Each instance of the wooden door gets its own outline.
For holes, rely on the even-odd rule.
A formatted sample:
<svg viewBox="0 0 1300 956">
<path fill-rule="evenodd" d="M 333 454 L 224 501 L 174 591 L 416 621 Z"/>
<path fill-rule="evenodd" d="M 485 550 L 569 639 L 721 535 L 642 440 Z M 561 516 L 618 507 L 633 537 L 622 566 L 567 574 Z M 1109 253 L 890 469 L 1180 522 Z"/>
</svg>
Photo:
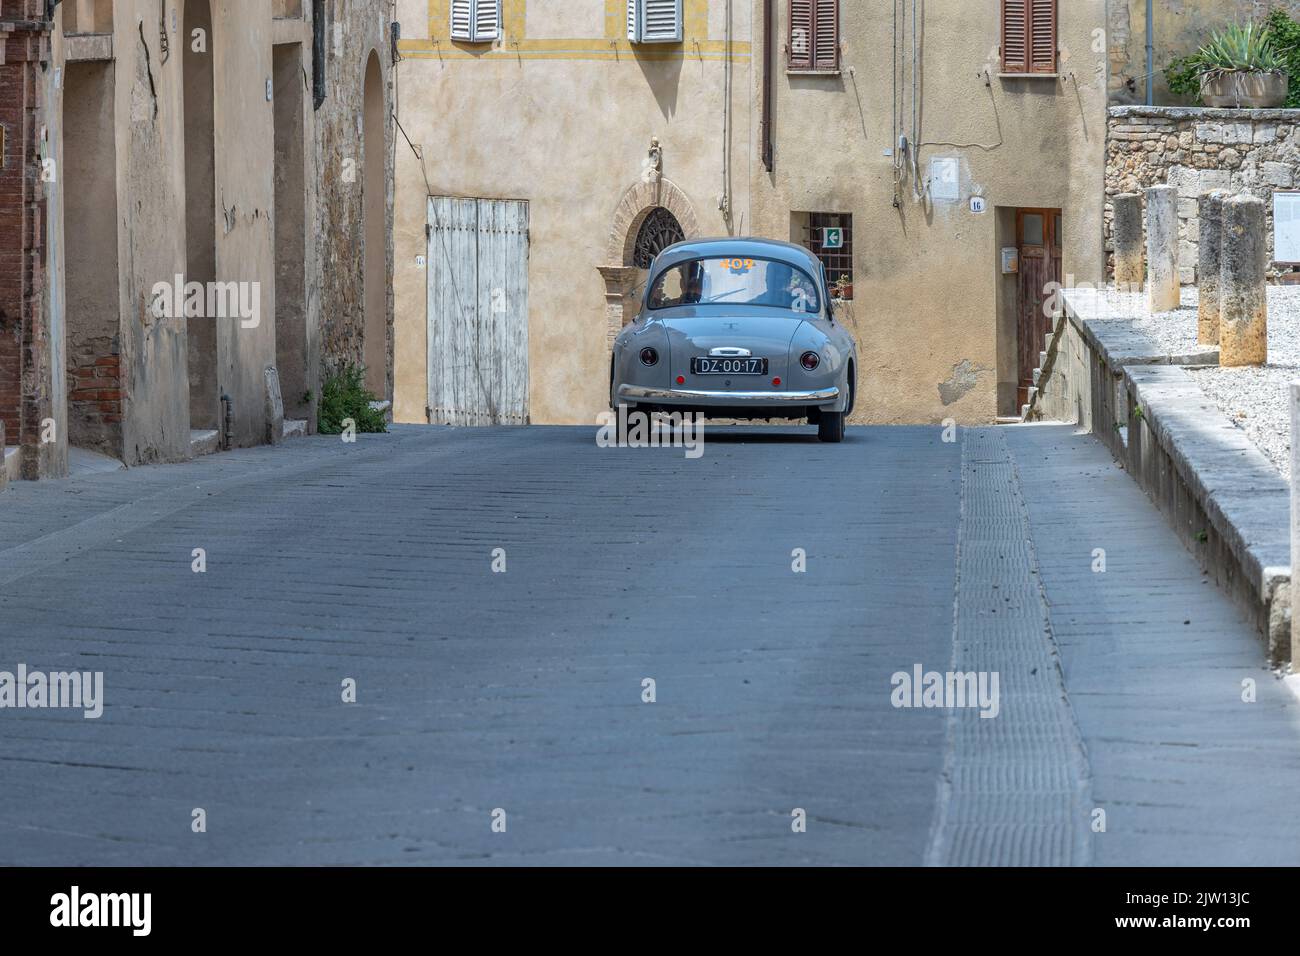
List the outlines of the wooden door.
<svg viewBox="0 0 1300 956">
<path fill-rule="evenodd" d="M 528 424 L 528 204 L 520 201 L 431 197 L 429 205 L 428 279 L 428 402 L 432 424 L 471 425 Z"/>
<path fill-rule="evenodd" d="M 1045 350 L 1053 319 L 1045 305 L 1059 286 L 1061 279 L 1061 254 L 1062 218 L 1059 210 L 1045 209 L 1020 209 L 1017 213 L 1017 243 L 1019 256 L 1018 329 L 1018 407 L 1027 403 L 1035 369 L 1039 366 L 1040 353 Z"/>
</svg>

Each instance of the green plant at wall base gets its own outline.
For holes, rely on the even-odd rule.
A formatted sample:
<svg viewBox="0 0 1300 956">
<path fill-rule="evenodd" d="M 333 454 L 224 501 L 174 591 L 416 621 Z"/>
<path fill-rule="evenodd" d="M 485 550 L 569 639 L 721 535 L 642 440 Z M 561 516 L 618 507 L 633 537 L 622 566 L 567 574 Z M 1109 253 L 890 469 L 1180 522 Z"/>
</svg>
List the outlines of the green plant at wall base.
<svg viewBox="0 0 1300 956">
<path fill-rule="evenodd" d="M 358 433 L 381 433 L 387 431 L 384 413 L 371 408 L 369 403 L 377 400 L 375 395 L 364 387 L 364 368 L 348 364 L 329 376 L 323 384 L 318 417 L 318 433 L 332 435 L 343 433 L 345 419 L 353 419 Z"/>
<path fill-rule="evenodd" d="M 1283 66 L 1290 79 L 1288 97 L 1285 106 L 1289 108 L 1300 108 L 1300 24 L 1287 13 L 1285 9 L 1275 7 L 1265 19 L 1265 24 L 1273 38 L 1274 44 L 1282 60 Z"/>
</svg>

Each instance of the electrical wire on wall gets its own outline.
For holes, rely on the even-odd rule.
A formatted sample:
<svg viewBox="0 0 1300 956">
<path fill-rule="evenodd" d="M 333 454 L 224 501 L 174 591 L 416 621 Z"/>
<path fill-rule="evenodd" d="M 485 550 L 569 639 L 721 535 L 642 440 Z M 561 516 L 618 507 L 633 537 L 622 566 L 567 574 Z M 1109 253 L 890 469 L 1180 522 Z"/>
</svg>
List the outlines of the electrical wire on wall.
<svg viewBox="0 0 1300 956">
<path fill-rule="evenodd" d="M 726 0 L 726 29 L 723 72 L 724 105 L 723 105 L 722 194 L 719 199 L 719 208 L 730 233 L 732 226 L 731 200 L 732 186 L 731 162 L 732 146 L 731 142 L 732 130 L 732 89 L 733 85 L 732 66 L 732 0 Z"/>
</svg>

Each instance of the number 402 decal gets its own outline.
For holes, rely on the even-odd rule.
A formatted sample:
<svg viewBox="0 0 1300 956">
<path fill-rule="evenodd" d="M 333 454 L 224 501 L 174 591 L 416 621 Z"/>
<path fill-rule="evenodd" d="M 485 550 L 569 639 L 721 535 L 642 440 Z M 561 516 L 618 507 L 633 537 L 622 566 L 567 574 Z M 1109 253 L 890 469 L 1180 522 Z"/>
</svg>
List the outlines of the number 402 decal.
<svg viewBox="0 0 1300 956">
<path fill-rule="evenodd" d="M 749 272 L 754 266 L 756 262 L 752 259 L 748 259 L 735 258 L 721 260 L 722 267 L 735 273 L 742 274 Z"/>
</svg>

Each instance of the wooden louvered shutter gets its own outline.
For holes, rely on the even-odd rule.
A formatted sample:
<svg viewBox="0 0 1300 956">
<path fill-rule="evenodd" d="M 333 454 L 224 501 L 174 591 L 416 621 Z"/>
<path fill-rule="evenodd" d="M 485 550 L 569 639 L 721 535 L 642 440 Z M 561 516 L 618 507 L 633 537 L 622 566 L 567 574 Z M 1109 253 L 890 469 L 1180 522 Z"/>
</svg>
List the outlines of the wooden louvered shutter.
<svg viewBox="0 0 1300 956">
<path fill-rule="evenodd" d="M 501 0 L 475 0 L 474 7 L 474 40 L 479 42 L 497 39 L 500 35 L 501 25 Z"/>
<path fill-rule="evenodd" d="M 451 39 L 466 41 L 473 41 L 473 7 L 472 0 L 452 0 L 451 7 Z"/>
<path fill-rule="evenodd" d="M 794 70 L 807 70 L 812 69 L 814 41 L 813 27 L 814 21 L 814 0 L 790 0 L 790 19 L 788 50 L 788 68 Z"/>
<path fill-rule="evenodd" d="M 644 17 L 642 33 L 642 42 L 679 42 L 683 39 L 682 28 L 682 0 L 644 0 Z"/>
<path fill-rule="evenodd" d="M 640 13 L 640 0 L 627 0 L 627 37 L 630 43 L 640 43 L 639 11 Z"/>
<path fill-rule="evenodd" d="M 837 70 L 839 66 L 839 0 L 814 0 L 813 51 L 813 69 L 830 71 Z"/>
<path fill-rule="evenodd" d="M 1029 34 L 1028 29 L 1028 6 L 1031 0 L 1002 0 L 1002 73 L 1022 73 L 1028 71 Z"/>
<path fill-rule="evenodd" d="M 1057 0 L 1028 0 L 1029 6 L 1029 72 L 1055 74 L 1057 51 Z"/>
</svg>

